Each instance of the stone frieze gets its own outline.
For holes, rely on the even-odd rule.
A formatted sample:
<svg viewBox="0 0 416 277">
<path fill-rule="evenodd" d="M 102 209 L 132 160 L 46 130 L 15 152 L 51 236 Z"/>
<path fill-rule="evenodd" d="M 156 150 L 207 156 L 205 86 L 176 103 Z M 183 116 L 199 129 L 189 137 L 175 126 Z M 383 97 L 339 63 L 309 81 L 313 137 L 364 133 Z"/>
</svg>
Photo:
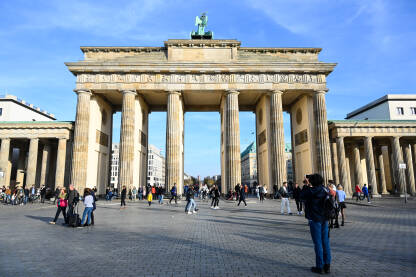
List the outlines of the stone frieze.
<svg viewBox="0 0 416 277">
<path fill-rule="evenodd" d="M 320 84 L 325 84 L 325 74 L 300 74 L 296 73 L 262 74 L 240 74 L 236 73 L 228 74 L 221 73 L 213 74 L 166 74 L 164 73 L 156 74 L 89 74 L 77 74 L 77 83 L 163 83 L 179 84 L 186 83 L 194 84 L 205 83 L 269 83 L 286 83 L 291 84 L 298 83 L 309 84 L 307 83 Z"/>
</svg>

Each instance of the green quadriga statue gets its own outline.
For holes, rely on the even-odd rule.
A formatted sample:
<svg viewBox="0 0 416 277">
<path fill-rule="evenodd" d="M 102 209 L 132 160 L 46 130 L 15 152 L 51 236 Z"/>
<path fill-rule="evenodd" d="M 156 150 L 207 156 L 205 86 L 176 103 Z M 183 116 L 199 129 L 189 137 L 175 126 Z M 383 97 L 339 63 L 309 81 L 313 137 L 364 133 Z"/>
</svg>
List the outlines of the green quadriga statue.
<svg viewBox="0 0 416 277">
<path fill-rule="evenodd" d="M 198 30 L 196 31 L 192 31 L 191 34 L 191 39 L 213 39 L 213 32 L 209 31 L 205 32 L 205 27 L 207 26 L 208 16 L 207 17 L 206 13 L 202 13 L 201 17 L 196 16 L 195 25 L 196 26 L 198 26 Z"/>
</svg>

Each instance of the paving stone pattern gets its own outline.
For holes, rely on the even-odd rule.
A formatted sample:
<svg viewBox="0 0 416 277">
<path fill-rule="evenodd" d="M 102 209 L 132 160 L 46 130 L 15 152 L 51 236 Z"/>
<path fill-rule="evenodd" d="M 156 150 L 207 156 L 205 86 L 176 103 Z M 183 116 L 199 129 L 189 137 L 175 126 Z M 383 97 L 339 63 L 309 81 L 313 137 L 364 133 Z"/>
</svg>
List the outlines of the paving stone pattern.
<svg viewBox="0 0 416 277">
<path fill-rule="evenodd" d="M 127 203 L 126 210 L 120 210 L 117 202 L 99 201 L 96 213 L 96 226 L 79 229 L 47 224 L 55 215 L 55 207 L 50 204 L 36 204 L 20 207 L 0 205 L 0 276 L 126 276 L 311 276 L 309 269 L 314 263 L 314 251 L 306 220 L 303 216 L 280 215 L 280 200 L 266 200 L 262 205 L 250 197 L 248 207 L 237 207 L 235 202 L 220 202 L 221 210 L 211 210 L 207 202 L 196 201 L 200 211 L 195 215 L 185 215 L 183 202 L 176 206 L 154 204 L 149 208 L 146 202 Z M 331 232 L 332 264 L 332 276 L 413 276 L 416 269 L 416 200 L 410 199 L 405 209 L 402 199 L 377 200 L 371 205 L 348 204 L 346 226 Z M 295 210 L 295 203 L 291 200 L 291 209 Z"/>
</svg>

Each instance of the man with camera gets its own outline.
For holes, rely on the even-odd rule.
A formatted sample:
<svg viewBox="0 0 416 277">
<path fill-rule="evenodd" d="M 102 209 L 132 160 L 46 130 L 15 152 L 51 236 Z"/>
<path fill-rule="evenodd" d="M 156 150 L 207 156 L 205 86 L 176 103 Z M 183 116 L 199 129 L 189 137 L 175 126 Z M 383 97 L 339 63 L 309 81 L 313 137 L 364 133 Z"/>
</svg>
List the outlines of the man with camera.
<svg viewBox="0 0 416 277">
<path fill-rule="evenodd" d="M 302 190 L 300 197 L 305 203 L 305 217 L 308 219 L 316 257 L 316 266 L 311 268 L 312 272 L 320 274 L 324 273 L 330 273 L 331 254 L 329 237 L 328 226 L 328 220 L 325 213 L 325 204 L 328 194 L 323 185 L 323 179 L 321 175 L 316 173 L 311 175 L 306 175 L 306 179 L 307 181 Z"/>
</svg>

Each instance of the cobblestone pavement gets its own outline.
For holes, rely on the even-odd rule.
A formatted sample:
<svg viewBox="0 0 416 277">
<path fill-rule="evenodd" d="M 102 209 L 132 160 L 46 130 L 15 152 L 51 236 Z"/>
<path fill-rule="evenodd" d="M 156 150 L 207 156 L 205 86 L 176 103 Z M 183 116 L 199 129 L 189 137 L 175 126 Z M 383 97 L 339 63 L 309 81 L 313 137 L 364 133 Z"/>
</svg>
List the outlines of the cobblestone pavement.
<svg viewBox="0 0 416 277">
<path fill-rule="evenodd" d="M 311 276 L 309 269 L 314 263 L 313 247 L 305 217 L 295 215 L 280 215 L 280 200 L 266 200 L 262 205 L 254 199 L 249 199 L 248 207 L 237 207 L 235 202 L 220 202 L 221 210 L 210 210 L 208 203 L 196 201 L 200 209 L 197 215 L 184 215 L 184 203 L 174 206 L 153 204 L 150 208 L 146 202 L 128 203 L 126 210 L 120 210 L 117 202 L 99 201 L 96 213 L 96 226 L 80 229 L 48 224 L 55 213 L 55 207 L 50 204 L 37 204 L 20 207 L 0 206 L 0 276 L 127 276 Z M 346 226 L 331 232 L 332 264 L 332 276 L 412 276 L 416 269 L 416 200 L 411 199 L 405 208 L 402 199 L 376 199 L 371 206 L 348 204 Z M 291 200 L 291 209 L 295 210 L 295 203 Z"/>
</svg>

